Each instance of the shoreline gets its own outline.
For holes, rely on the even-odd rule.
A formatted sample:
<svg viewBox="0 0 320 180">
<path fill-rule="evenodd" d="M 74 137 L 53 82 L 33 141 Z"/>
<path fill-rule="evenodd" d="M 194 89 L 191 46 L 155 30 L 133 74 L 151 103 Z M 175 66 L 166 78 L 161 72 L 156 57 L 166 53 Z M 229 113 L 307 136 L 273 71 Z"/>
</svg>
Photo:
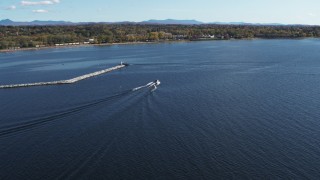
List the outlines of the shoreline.
<svg viewBox="0 0 320 180">
<path fill-rule="evenodd" d="M 114 43 L 95 44 L 85 44 L 75 45 L 57 46 L 50 46 L 38 47 L 26 48 L 8 49 L 4 49 L 0 50 L 0 53 L 11 53 L 23 51 L 42 50 L 48 49 L 52 49 L 57 48 L 57 49 L 64 48 L 73 48 L 84 47 L 103 46 L 123 45 L 128 45 L 147 44 L 151 44 L 168 43 L 187 42 L 193 42 L 190 40 L 175 40 L 173 41 L 159 41 L 141 42 L 132 42 Z"/>
<path fill-rule="evenodd" d="M 245 40 L 245 41 L 252 40 L 274 40 L 278 39 L 285 40 L 285 39 L 290 40 L 294 40 L 313 39 L 318 39 L 313 37 L 309 37 L 307 38 L 273 38 L 269 39 L 261 38 L 255 38 L 235 39 L 211 39 L 203 40 L 205 39 L 197 40 L 178 40 L 160 41 L 140 42 L 132 42 L 114 43 L 94 44 L 84 44 L 76 45 L 56 46 L 52 46 L 38 47 L 26 48 L 8 49 L 4 49 L 0 50 L 0 54 L 3 53 L 13 53 L 23 51 L 29 51 L 40 50 L 51 49 L 58 48 L 56 49 L 65 48 L 77 48 L 84 47 L 103 46 L 123 45 L 128 45 L 147 44 L 154 44 L 171 43 L 188 42 L 192 42 L 211 41 L 222 41 Z"/>
<path fill-rule="evenodd" d="M 85 44 L 75 45 L 57 46 L 50 46 L 38 47 L 26 48 L 8 49 L 4 49 L 0 50 L 0 53 L 11 53 L 23 51 L 41 50 L 50 49 L 70 48 L 85 47 L 100 46 L 104 46 L 121 45 L 126 45 L 143 44 L 148 44 L 163 43 L 161 42 L 126 42 L 124 43 L 114 43 L 96 44 Z"/>
</svg>

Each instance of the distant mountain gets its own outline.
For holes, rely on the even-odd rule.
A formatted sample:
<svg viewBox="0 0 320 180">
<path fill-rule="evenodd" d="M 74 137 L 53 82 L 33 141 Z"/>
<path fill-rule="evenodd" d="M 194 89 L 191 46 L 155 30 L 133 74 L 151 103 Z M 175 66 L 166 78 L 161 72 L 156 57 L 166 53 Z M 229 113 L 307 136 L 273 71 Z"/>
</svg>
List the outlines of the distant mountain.
<svg viewBox="0 0 320 180">
<path fill-rule="evenodd" d="M 274 23 L 255 23 L 239 22 L 212 22 L 208 23 L 204 23 L 207 24 L 211 24 L 226 25 L 258 25 L 256 26 L 262 25 L 260 26 L 264 25 L 277 26 L 285 25 L 286 24 Z"/>
<path fill-rule="evenodd" d="M 204 23 L 199 21 L 193 20 L 177 20 L 173 19 L 159 20 L 151 19 L 153 20 L 143 21 L 139 23 L 142 24 L 178 24 L 191 25 L 195 25 L 204 24 Z"/>
<path fill-rule="evenodd" d="M 271 25 L 278 26 L 283 25 L 285 24 L 273 23 L 256 23 L 238 22 L 211 22 L 207 23 L 195 20 L 181 20 L 168 19 L 164 20 L 153 20 L 143 21 L 138 24 L 176 24 L 189 25 L 193 25 L 210 24 L 227 25 Z"/>
<path fill-rule="evenodd" d="M 90 24 L 171 24 L 192 25 L 210 24 L 227 25 L 258 25 L 256 26 L 263 25 L 280 26 L 285 24 L 273 23 L 265 23 L 267 24 L 260 23 L 256 23 L 236 22 L 212 22 L 206 23 L 195 20 L 177 20 L 173 19 L 159 20 L 152 19 L 150 20 L 139 22 L 124 21 L 120 22 L 77 22 L 77 23 L 66 21 L 41 21 L 37 20 L 29 22 L 16 22 L 9 19 L 5 19 L 0 21 L 0 26 L 42 26 L 47 25 L 51 26 L 58 25 L 69 25 Z"/>
<path fill-rule="evenodd" d="M 41 25 L 67 25 L 86 24 L 176 24 L 191 25 L 195 25 L 204 24 L 204 23 L 199 21 L 193 20 L 176 20 L 172 19 L 160 20 L 151 20 L 139 22 L 132 22 L 128 21 L 118 22 L 84 22 L 76 23 L 64 21 L 41 21 L 37 20 L 29 22 L 15 22 L 8 19 L 6 19 L 0 21 L 0 26 L 20 26 L 24 25 L 29 26 L 36 25 L 34 26 Z"/>
<path fill-rule="evenodd" d="M 229 25 L 244 25 L 249 24 L 251 23 L 239 22 L 210 22 L 205 24 L 213 24 L 226 25 L 226 24 Z"/>
<path fill-rule="evenodd" d="M 9 19 L 5 19 L 0 21 L 0 25 L 7 26 L 13 25 L 15 23 Z"/>
<path fill-rule="evenodd" d="M 74 24 L 76 23 L 64 21 L 42 21 L 36 20 L 34 21 L 33 21 L 29 23 L 27 22 L 29 25 L 67 25 Z"/>
</svg>

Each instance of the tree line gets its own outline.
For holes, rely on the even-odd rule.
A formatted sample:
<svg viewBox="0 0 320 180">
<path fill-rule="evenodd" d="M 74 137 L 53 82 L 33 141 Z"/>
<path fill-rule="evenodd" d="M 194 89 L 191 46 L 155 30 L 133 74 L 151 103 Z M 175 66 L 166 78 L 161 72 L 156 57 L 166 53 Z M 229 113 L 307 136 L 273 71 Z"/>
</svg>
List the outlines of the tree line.
<svg viewBox="0 0 320 180">
<path fill-rule="evenodd" d="M 268 38 L 293 38 L 316 37 L 320 37 L 320 26 L 265 26 L 243 25 L 153 25 L 131 24 L 87 24 L 89 25 L 51 26 L 0 26 L 0 49 L 23 48 L 63 45 L 71 43 L 83 44 L 84 43 L 98 44 L 111 43 L 158 41 L 191 40 L 197 40 L 210 39 L 215 40 L 226 39 L 224 40 L 233 39 Z"/>
</svg>

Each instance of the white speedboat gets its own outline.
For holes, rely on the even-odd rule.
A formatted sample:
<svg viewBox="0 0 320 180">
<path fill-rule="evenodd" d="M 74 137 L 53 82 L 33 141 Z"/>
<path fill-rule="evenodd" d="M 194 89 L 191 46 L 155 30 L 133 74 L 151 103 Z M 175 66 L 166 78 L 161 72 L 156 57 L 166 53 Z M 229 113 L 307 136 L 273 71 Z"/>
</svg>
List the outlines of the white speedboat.
<svg viewBox="0 0 320 180">
<path fill-rule="evenodd" d="M 152 89 L 153 90 L 157 89 L 157 86 L 161 84 L 162 83 L 158 80 L 156 80 L 148 84 L 148 87 Z"/>
<path fill-rule="evenodd" d="M 120 65 L 129 66 L 129 64 L 122 61 L 121 60 Z"/>
<path fill-rule="evenodd" d="M 161 83 L 159 80 L 155 80 L 154 82 L 156 86 L 160 85 Z"/>
</svg>

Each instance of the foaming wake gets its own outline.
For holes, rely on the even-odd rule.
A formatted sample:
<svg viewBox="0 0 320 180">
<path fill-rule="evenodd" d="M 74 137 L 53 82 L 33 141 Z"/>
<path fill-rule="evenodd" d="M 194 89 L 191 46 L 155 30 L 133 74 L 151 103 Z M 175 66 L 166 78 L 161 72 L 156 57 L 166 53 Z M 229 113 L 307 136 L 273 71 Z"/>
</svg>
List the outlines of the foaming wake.
<svg viewBox="0 0 320 180">
<path fill-rule="evenodd" d="M 157 89 L 157 85 L 158 87 L 160 85 L 160 81 L 159 80 L 155 80 L 155 81 L 150 82 L 143 86 L 138 87 L 133 89 L 132 91 L 136 91 L 144 88 L 149 88 L 153 91 Z"/>
<path fill-rule="evenodd" d="M 118 65 L 110 68 L 95 72 L 87 74 L 70 79 L 66 80 L 55 81 L 47 82 L 40 82 L 32 83 L 20 84 L 2 85 L 0 85 L 0 89 L 17 88 L 27 87 L 38 86 L 58 85 L 68 84 L 72 84 L 92 77 L 98 76 L 102 74 L 108 73 L 112 71 L 120 69 L 125 67 L 128 65 L 123 65 L 121 62 L 121 65 Z"/>
<path fill-rule="evenodd" d="M 2 127 L 0 127 L 0 137 L 2 137 L 8 135 L 19 133 L 19 132 L 34 128 L 34 127 L 38 126 L 57 120 L 67 117 L 80 112 L 87 109 L 97 106 L 103 103 L 108 102 L 112 100 L 126 96 L 138 90 L 142 90 L 144 88 L 148 88 L 152 91 L 155 90 L 151 87 L 155 86 L 160 85 L 155 82 L 149 82 L 149 83 L 143 86 L 137 87 L 133 89 L 126 90 L 112 96 L 105 97 L 79 106 L 68 109 L 64 111 L 47 116 L 35 119 L 25 122 L 24 122 Z"/>
</svg>

